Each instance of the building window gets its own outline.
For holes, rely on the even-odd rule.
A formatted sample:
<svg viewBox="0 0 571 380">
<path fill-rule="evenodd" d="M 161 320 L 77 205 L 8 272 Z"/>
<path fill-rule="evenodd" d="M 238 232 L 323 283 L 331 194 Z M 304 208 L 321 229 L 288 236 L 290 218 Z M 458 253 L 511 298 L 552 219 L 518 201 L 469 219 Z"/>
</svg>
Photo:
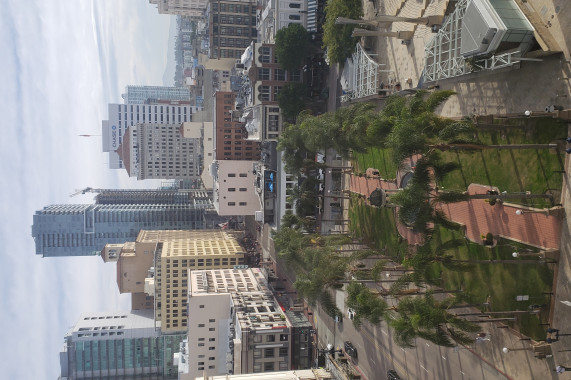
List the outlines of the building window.
<svg viewBox="0 0 571 380">
<path fill-rule="evenodd" d="M 264 372 L 274 371 L 274 362 L 265 362 L 264 365 Z"/>
<path fill-rule="evenodd" d="M 261 358 L 262 353 L 261 350 L 262 349 L 254 349 L 253 356 L 255 358 Z"/>
<path fill-rule="evenodd" d="M 279 81 L 285 81 L 285 71 L 282 69 L 275 69 L 274 72 L 274 80 Z"/>
<path fill-rule="evenodd" d="M 230 192 L 234 192 L 237 190 L 234 188 L 228 188 L 228 191 Z"/>
<path fill-rule="evenodd" d="M 209 327 L 209 331 L 215 331 L 215 328 L 211 327 L 210 329 Z"/>
<path fill-rule="evenodd" d="M 264 357 L 267 358 L 273 358 L 274 356 L 274 348 L 265 348 L 264 351 Z"/>
<path fill-rule="evenodd" d="M 215 322 L 215 319 L 209 319 L 210 324 L 211 323 Z"/>
<path fill-rule="evenodd" d="M 288 348 L 286 347 L 283 347 L 279 348 L 279 355 L 280 357 L 284 357 L 288 356 Z"/>
<path fill-rule="evenodd" d="M 270 80 L 270 69 L 268 68 L 259 68 L 258 71 L 258 80 Z"/>
<path fill-rule="evenodd" d="M 236 174 L 234 173 L 230 173 L 229 172 L 228 177 L 236 177 Z"/>
<path fill-rule="evenodd" d="M 288 341 L 288 335 L 286 334 L 280 334 L 280 341 Z"/>
<path fill-rule="evenodd" d="M 240 173 L 239 177 L 247 177 L 247 173 Z"/>
<path fill-rule="evenodd" d="M 292 20 L 299 20 L 301 19 L 300 15 L 289 15 L 289 19 Z"/>
<path fill-rule="evenodd" d="M 258 99 L 262 101 L 269 101 L 270 99 L 270 86 L 265 86 L 260 85 L 259 87 L 258 85 Z"/>
<path fill-rule="evenodd" d="M 235 206 L 235 202 L 228 202 L 228 206 Z"/>
<path fill-rule="evenodd" d="M 266 338 L 266 342 L 275 342 L 275 335 L 267 335 Z"/>
<path fill-rule="evenodd" d="M 247 206 L 247 202 L 239 202 L 239 206 Z"/>
<path fill-rule="evenodd" d="M 299 9 L 300 8 L 300 4 L 298 3 L 290 3 L 289 6 L 291 8 L 295 8 Z"/>
<path fill-rule="evenodd" d="M 204 327 L 205 327 L 205 324 L 198 324 L 198 326 L 199 328 Z"/>
<path fill-rule="evenodd" d="M 240 188 L 239 190 L 240 192 L 244 192 L 247 191 L 247 188 Z"/>
<path fill-rule="evenodd" d="M 215 347 L 211 347 L 213 346 L 209 347 L 209 350 L 212 350 L 210 351 L 215 350 Z"/>
</svg>

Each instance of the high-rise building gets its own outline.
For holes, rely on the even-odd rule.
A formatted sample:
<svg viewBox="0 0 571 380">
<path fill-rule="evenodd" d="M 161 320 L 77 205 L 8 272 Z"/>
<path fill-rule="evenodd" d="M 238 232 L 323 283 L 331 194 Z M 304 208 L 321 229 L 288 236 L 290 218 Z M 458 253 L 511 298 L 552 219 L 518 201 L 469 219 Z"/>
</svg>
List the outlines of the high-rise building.
<svg viewBox="0 0 571 380">
<path fill-rule="evenodd" d="M 197 108 L 188 104 L 182 105 L 174 100 L 171 104 L 167 103 L 139 104 L 109 104 L 108 108 L 109 120 L 102 120 L 102 140 L 103 152 L 109 152 L 109 169 L 119 169 L 124 167 L 116 151 L 120 144 L 122 143 L 125 132 L 129 126 L 133 126 L 139 123 L 180 124 L 188 121 L 192 121 L 192 115 Z"/>
<path fill-rule="evenodd" d="M 170 14 L 174 15 L 187 16 L 191 18 L 196 20 L 202 17 L 206 9 L 208 4 L 208 0 L 149 0 L 149 3 L 157 5 L 157 7 L 159 14 Z"/>
<path fill-rule="evenodd" d="M 46 257 L 81 256 L 98 255 L 107 243 L 119 244 L 135 240 L 141 229 L 173 230 L 180 229 L 205 229 L 205 218 L 206 208 L 192 204 L 176 204 L 84 204 L 52 205 L 36 212 L 33 218 L 32 235 L 35 241 L 36 249 L 36 254 Z"/>
<path fill-rule="evenodd" d="M 191 180 L 199 178 L 202 171 L 202 154 L 201 141 L 202 133 L 200 129 L 194 130 L 194 135 L 190 137 L 183 136 L 183 124 L 166 124 L 143 123 L 128 127 L 123 137 L 123 141 L 116 150 L 130 176 L 136 176 L 138 180 L 149 179 L 180 179 Z"/>
<path fill-rule="evenodd" d="M 240 58 L 244 52 L 244 48 L 248 46 L 253 42 L 257 41 L 256 16 L 256 2 L 251 0 L 219 0 L 211 3 L 208 22 L 209 34 L 210 58 Z"/>
<path fill-rule="evenodd" d="M 125 92 L 122 96 L 125 104 L 141 104 L 154 103 L 165 100 L 172 101 L 190 102 L 190 89 L 186 87 L 162 86 L 142 86 L 128 85 Z"/>
<path fill-rule="evenodd" d="M 173 356 L 179 349 L 181 341 L 185 338 L 185 334 L 163 334 L 155 329 L 152 309 L 127 312 L 99 312 L 82 314 L 76 325 L 71 328 L 65 337 L 65 344 L 60 355 L 61 379 L 75 380 L 84 379 L 148 379 L 152 380 L 165 379 L 176 379 L 178 375 L 177 370 L 173 365 Z"/>
</svg>

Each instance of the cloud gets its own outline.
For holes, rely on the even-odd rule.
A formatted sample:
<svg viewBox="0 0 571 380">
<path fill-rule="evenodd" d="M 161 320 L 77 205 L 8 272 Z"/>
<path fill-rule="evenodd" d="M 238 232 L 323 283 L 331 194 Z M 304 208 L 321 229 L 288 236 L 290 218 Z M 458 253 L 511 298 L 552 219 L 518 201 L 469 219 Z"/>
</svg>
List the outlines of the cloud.
<svg viewBox="0 0 571 380">
<path fill-rule="evenodd" d="M 59 374 L 58 354 L 63 344 L 63 336 L 77 320 L 81 312 L 128 308 L 128 297 L 119 297 L 115 280 L 115 264 L 105 264 L 97 257 L 85 258 L 43 259 L 35 255 L 34 242 L 30 235 L 33 213 L 49 204 L 85 201 L 85 197 L 69 199 L 68 195 L 76 189 L 87 187 L 115 187 L 119 184 L 133 184 L 123 171 L 111 171 L 106 167 L 107 157 L 101 151 L 100 137 L 82 138 L 77 134 L 100 134 L 101 120 L 107 119 L 107 103 L 119 102 L 121 93 L 127 84 L 160 84 L 164 69 L 170 17 L 157 14 L 156 9 L 143 0 L 101 1 L 46 0 L 4 1 L 0 15 L 0 48 L 4 55 L 0 63 L 0 102 L 3 124 L 0 152 L 3 187 L 0 208 L 3 218 L 0 227 L 0 239 L 3 243 L 3 252 L 0 256 L 0 283 L 5 292 L 1 302 L 0 323 L 6 327 L 0 347 L 0 354 L 4 359 L 3 376 L 7 378 L 21 378 L 23 358 L 34 358 L 34 366 L 26 368 L 26 378 L 56 378 Z"/>
</svg>

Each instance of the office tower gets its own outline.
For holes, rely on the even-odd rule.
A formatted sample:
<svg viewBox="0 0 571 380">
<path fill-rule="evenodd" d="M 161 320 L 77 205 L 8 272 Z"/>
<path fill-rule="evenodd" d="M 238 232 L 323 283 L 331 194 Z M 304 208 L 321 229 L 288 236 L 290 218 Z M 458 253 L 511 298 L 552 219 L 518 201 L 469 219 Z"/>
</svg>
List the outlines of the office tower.
<svg viewBox="0 0 571 380">
<path fill-rule="evenodd" d="M 247 0 L 241 1 L 222 0 L 211 3 L 208 22 L 209 34 L 210 58 L 240 58 L 244 52 L 244 48 L 248 46 L 253 42 L 257 41 L 258 32 L 256 28 L 256 2 Z"/>
<path fill-rule="evenodd" d="M 209 208 L 213 207 L 208 191 L 195 189 L 174 189 L 159 189 L 155 190 L 137 189 L 128 189 L 124 190 L 116 189 L 103 189 L 99 191 L 93 190 L 98 193 L 95 198 L 96 204 L 193 204 L 197 207 L 202 207 Z"/>
<path fill-rule="evenodd" d="M 65 344 L 60 355 L 61 379 L 77 380 L 82 379 L 148 379 L 152 380 L 165 379 L 177 379 L 177 369 L 173 365 L 173 354 L 178 352 L 181 341 L 185 338 L 185 334 L 162 334 L 155 329 L 152 310 L 142 310 L 126 312 L 102 312 L 82 314 L 79 321 L 69 331 L 64 338 Z"/>
<path fill-rule="evenodd" d="M 36 254 L 46 257 L 81 256 L 98 255 L 107 243 L 119 244 L 135 240 L 141 229 L 173 230 L 178 229 L 204 229 L 206 208 L 192 204 L 137 204 L 133 205 L 115 204 L 82 204 L 76 205 L 52 205 L 36 212 L 33 218 L 32 235 L 35 241 L 36 249 Z"/>
<path fill-rule="evenodd" d="M 157 7 L 159 14 L 169 14 L 174 15 L 187 16 L 195 20 L 198 20 L 203 17 L 205 11 L 208 5 L 208 0 L 149 0 L 149 3 L 157 5 Z"/>
<path fill-rule="evenodd" d="M 124 167 L 116 151 L 120 144 L 122 143 L 124 134 L 128 127 L 141 123 L 181 124 L 188 121 L 192 121 L 192 114 L 196 111 L 196 107 L 188 105 L 182 105 L 177 101 L 169 102 L 165 103 L 141 104 L 109 104 L 108 108 L 109 120 L 102 120 L 102 136 L 103 152 L 109 152 L 109 169 L 119 169 Z"/>
<path fill-rule="evenodd" d="M 136 176 L 138 180 L 149 179 L 178 179 L 193 180 L 199 178 L 202 171 L 202 152 L 201 143 L 202 131 L 197 128 L 191 131 L 195 133 L 186 138 L 183 134 L 184 124 L 159 124 L 144 123 L 128 127 L 123 137 L 123 141 L 116 150 L 129 176 Z"/>
<path fill-rule="evenodd" d="M 169 101 L 190 102 L 190 89 L 186 87 L 156 86 L 140 86 L 130 85 L 126 87 L 125 93 L 121 95 L 125 104 L 141 104 L 156 103 L 159 101 Z"/>
</svg>

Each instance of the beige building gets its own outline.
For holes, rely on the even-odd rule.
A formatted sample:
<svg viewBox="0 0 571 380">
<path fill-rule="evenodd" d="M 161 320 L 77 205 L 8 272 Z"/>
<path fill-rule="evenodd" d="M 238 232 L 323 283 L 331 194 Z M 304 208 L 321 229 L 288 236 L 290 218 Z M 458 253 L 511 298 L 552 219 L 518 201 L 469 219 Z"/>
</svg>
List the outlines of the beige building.
<svg viewBox="0 0 571 380">
<path fill-rule="evenodd" d="M 288 370 L 291 366 L 290 344 L 291 338 L 291 326 L 278 303 L 268 289 L 266 280 L 262 270 L 256 268 L 248 269 L 192 271 L 189 275 L 191 279 L 188 299 L 189 315 L 187 348 L 180 354 L 186 357 L 179 362 L 187 364 L 179 366 L 180 379 L 193 379 L 204 374 L 211 375 L 219 375 L 229 373 L 255 373 L 269 371 Z"/>
<path fill-rule="evenodd" d="M 154 296 L 155 306 L 155 318 L 160 324 L 162 332 L 187 331 L 187 310 L 194 310 L 187 307 L 188 277 L 189 271 L 200 269 L 217 269 L 232 268 L 238 265 L 243 265 L 245 261 L 245 255 L 244 250 L 235 238 L 228 234 L 220 231 L 215 232 L 223 237 L 210 237 L 206 231 L 202 231 L 201 237 L 194 238 L 171 240 L 157 244 L 157 249 L 155 253 L 154 270 L 145 281 L 145 293 Z"/>
<path fill-rule="evenodd" d="M 107 244 L 102 252 L 102 256 L 105 262 L 117 262 L 117 282 L 120 293 L 132 293 L 132 303 L 135 309 L 154 308 L 157 324 L 163 332 L 185 331 L 187 324 L 187 307 L 188 270 L 230 268 L 244 264 L 244 251 L 235 237 L 227 232 L 219 230 L 141 230 L 136 241 L 123 244 Z"/>
<path fill-rule="evenodd" d="M 256 179 L 255 168 L 257 161 L 233 160 L 217 160 L 212 163 L 210 173 L 214 179 L 214 187 L 213 200 L 214 206 L 220 216 L 240 215 L 255 215 L 255 212 L 261 210 L 261 206 L 260 199 L 257 194 L 255 184 Z"/>
</svg>

